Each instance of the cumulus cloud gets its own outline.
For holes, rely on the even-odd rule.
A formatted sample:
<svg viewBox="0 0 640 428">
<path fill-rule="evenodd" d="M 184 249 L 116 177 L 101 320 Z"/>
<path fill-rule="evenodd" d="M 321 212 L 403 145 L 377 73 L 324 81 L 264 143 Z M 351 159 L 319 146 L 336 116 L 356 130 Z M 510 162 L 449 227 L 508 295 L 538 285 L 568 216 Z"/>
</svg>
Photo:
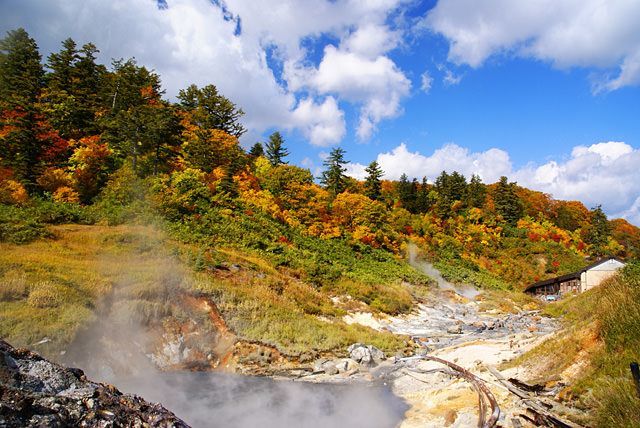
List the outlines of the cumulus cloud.
<svg viewBox="0 0 640 428">
<path fill-rule="evenodd" d="M 614 90 L 627 85 L 640 84 L 640 27 L 636 24 L 640 18 L 640 3 L 626 0 L 569 0 L 565 1 L 543 0 L 524 2 L 516 2 L 509 0 L 490 0 L 479 2 L 472 0 L 441 0 L 429 13 L 423 23 L 429 29 L 443 35 L 450 41 L 449 60 L 457 64 L 467 64 L 474 68 L 479 66 L 491 55 L 509 53 L 550 61 L 559 68 L 575 67 L 619 68 L 619 75 L 612 77 L 603 75 L 594 82 L 594 90 Z"/>
<path fill-rule="evenodd" d="M 336 100 L 330 96 L 321 104 L 316 104 L 312 99 L 302 99 L 292 114 L 292 123 L 297 127 L 302 129 L 304 134 L 312 145 L 321 146 L 327 146 L 342 139 L 346 131 L 346 126 L 343 113 L 338 107 Z"/>
<path fill-rule="evenodd" d="M 385 173 L 385 179 L 397 180 L 403 172 L 410 178 L 419 178 L 426 177 L 432 183 L 443 170 L 450 172 L 457 171 L 469 179 L 472 174 L 479 175 L 485 184 L 497 182 L 501 176 L 507 176 L 510 181 L 517 181 L 519 185 L 552 195 L 556 200 L 579 200 L 589 209 L 601 204 L 610 218 L 624 218 L 636 225 L 640 224 L 640 151 L 626 143 L 613 141 L 574 147 L 568 159 L 562 161 L 552 160 L 540 165 L 530 164 L 514 170 L 508 152 L 494 148 L 481 152 L 474 152 L 452 143 L 446 144 L 429 155 L 425 155 L 410 151 L 403 142 L 390 152 L 380 153 L 376 159 Z M 365 166 L 360 164 L 351 164 L 348 169 L 349 175 L 359 179 L 366 177 Z"/>
<path fill-rule="evenodd" d="M 381 120 L 397 116 L 402 110 L 400 102 L 402 98 L 408 95 L 411 85 L 410 81 L 391 59 L 385 56 L 370 57 L 371 51 L 362 46 L 357 47 L 366 50 L 366 54 L 352 51 L 348 48 L 338 48 L 332 45 L 327 45 L 324 50 L 324 55 L 318 67 L 300 67 L 296 64 L 289 64 L 286 70 L 290 87 L 297 89 L 308 89 L 320 94 L 334 94 L 339 98 L 361 105 L 360 112 L 360 120 L 357 130 L 358 136 L 363 140 L 369 138 Z"/>
<path fill-rule="evenodd" d="M 579 200 L 589 208 L 601 204 L 609 216 L 626 218 L 635 224 L 640 225 L 640 204 L 638 200 L 640 193 L 640 151 L 623 142 L 604 142 L 587 146 L 578 146 L 573 149 L 569 159 L 563 162 L 551 161 L 539 166 L 529 165 L 514 173 L 514 177 L 521 185 L 553 195 L 556 199 L 571 200 Z"/>
</svg>

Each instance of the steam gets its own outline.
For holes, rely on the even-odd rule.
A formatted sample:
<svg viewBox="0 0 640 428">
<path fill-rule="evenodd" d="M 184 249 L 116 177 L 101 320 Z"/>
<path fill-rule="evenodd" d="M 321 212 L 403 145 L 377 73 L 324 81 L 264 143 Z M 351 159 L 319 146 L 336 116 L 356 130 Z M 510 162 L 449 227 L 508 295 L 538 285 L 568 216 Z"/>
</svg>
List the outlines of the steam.
<svg viewBox="0 0 640 428">
<path fill-rule="evenodd" d="M 94 326 L 68 354 L 74 366 L 82 368 L 89 379 L 112 384 L 122 391 L 137 394 L 152 402 L 159 402 L 194 428 L 255 428 L 279 428 L 296 427 L 311 428 L 367 426 L 373 428 L 390 428 L 396 426 L 402 419 L 407 407 L 404 401 L 393 395 L 388 388 L 359 385 L 340 385 L 320 384 L 244 376 L 220 372 L 195 372 L 185 371 L 161 372 L 152 365 L 149 357 L 144 354 L 144 344 L 149 333 L 140 328 L 126 329 L 111 320 L 103 320 Z"/>
<path fill-rule="evenodd" d="M 456 286 L 451 283 L 442 277 L 442 274 L 430 263 L 424 260 L 419 257 L 418 247 L 411 242 L 408 246 L 407 252 L 410 265 L 416 269 L 424 273 L 437 281 L 438 287 L 442 290 L 450 290 L 460 295 L 472 300 L 482 292 L 475 287 L 468 285 Z"/>
<path fill-rule="evenodd" d="M 107 382 L 122 391 L 137 394 L 149 401 L 161 403 L 194 428 L 255 428 L 278 428 L 297 427 L 310 428 L 366 426 L 370 428 L 392 428 L 400 422 L 407 407 L 404 401 L 392 395 L 388 388 L 359 385 L 340 385 L 318 384 L 251 377 L 218 372 L 160 371 L 154 366 L 151 351 L 158 342 L 177 349 L 171 355 L 181 356 L 188 351 L 188 347 L 169 339 L 160 324 L 161 314 L 150 320 L 140 314 L 141 305 L 129 304 L 140 301 L 139 295 L 160 295 L 160 301 L 180 298 L 178 291 L 188 279 L 188 274 L 180 271 L 179 266 L 169 258 L 153 259 L 158 265 L 152 278 L 145 277 L 146 284 L 153 288 L 140 288 L 136 270 L 142 266 L 117 266 L 123 271 L 121 284 L 116 285 L 110 296 L 101 304 L 97 312 L 100 318 L 87 329 L 79 334 L 65 354 L 62 363 L 83 369 L 89 379 L 99 382 Z M 194 315 L 186 313 L 187 318 Z"/>
</svg>

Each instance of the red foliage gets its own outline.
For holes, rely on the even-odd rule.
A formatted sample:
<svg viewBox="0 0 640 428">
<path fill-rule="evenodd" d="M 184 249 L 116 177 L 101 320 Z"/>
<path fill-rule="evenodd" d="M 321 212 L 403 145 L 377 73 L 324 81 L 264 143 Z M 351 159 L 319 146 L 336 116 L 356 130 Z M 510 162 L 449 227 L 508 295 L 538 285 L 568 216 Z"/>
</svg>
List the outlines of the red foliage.
<svg viewBox="0 0 640 428">
<path fill-rule="evenodd" d="M 531 242 L 536 242 L 540 241 L 540 237 L 537 233 L 531 232 L 527 232 L 528 237 Z"/>
<path fill-rule="evenodd" d="M 403 233 L 408 234 L 406 235 L 411 235 L 415 233 L 415 231 L 412 227 L 411 225 L 405 225 L 402 229 Z"/>
<path fill-rule="evenodd" d="M 291 245 L 291 242 L 285 237 L 282 236 L 278 238 L 278 242 L 288 244 L 286 245 Z"/>
</svg>

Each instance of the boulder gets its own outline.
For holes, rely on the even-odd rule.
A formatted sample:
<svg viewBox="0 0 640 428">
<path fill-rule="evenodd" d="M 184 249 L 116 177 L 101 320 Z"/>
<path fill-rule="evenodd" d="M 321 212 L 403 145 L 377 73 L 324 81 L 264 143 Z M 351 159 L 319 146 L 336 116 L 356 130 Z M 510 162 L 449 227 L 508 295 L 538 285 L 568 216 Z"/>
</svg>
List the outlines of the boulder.
<svg viewBox="0 0 640 428">
<path fill-rule="evenodd" d="M 364 366 L 369 366 L 371 367 L 381 363 L 381 362 L 385 360 L 385 356 L 383 352 L 374 346 L 359 343 L 355 343 L 347 349 L 350 354 L 351 359 Z"/>
</svg>

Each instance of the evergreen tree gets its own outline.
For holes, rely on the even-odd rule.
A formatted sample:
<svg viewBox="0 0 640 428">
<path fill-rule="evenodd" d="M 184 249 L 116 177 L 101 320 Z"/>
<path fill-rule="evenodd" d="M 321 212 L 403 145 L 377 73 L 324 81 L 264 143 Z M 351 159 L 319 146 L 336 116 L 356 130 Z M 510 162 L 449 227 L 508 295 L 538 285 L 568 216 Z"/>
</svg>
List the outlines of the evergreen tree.
<svg viewBox="0 0 640 428">
<path fill-rule="evenodd" d="M 428 182 L 426 177 L 423 177 L 422 182 L 418 190 L 417 196 L 416 211 L 422 213 L 426 213 L 433 205 L 437 201 L 436 193 L 432 191 L 432 186 Z"/>
<path fill-rule="evenodd" d="M 384 173 L 377 161 L 373 161 L 365 170 L 368 174 L 365 180 L 364 186 L 365 190 L 364 194 L 368 197 L 373 200 L 380 200 L 382 195 L 381 192 L 381 188 L 382 184 L 381 179 Z"/>
<path fill-rule="evenodd" d="M 397 185 L 397 193 L 399 202 L 401 203 L 403 208 L 407 209 L 409 212 L 414 213 L 418 211 L 416 209 L 417 205 L 417 190 L 418 186 L 417 181 L 415 178 L 411 181 L 410 181 L 405 173 L 403 172 Z"/>
<path fill-rule="evenodd" d="M 70 38 L 62 42 L 62 50 L 58 53 L 49 54 L 47 66 L 50 71 L 44 76 L 47 83 L 47 115 L 52 124 L 60 131 L 62 137 L 77 139 L 99 133 L 98 125 L 95 119 L 96 112 L 102 107 L 100 97 L 102 79 L 106 72 L 104 66 L 95 65 L 95 53 L 99 51 L 91 44 L 85 44 L 79 52 L 75 42 Z"/>
<path fill-rule="evenodd" d="M 238 121 L 245 113 L 228 99 L 219 93 L 217 89 L 214 85 L 208 85 L 200 89 L 193 83 L 185 90 L 180 90 L 178 97 L 184 110 L 192 114 L 194 122 L 203 129 L 218 129 L 223 131 L 232 136 L 239 137 L 247 131 Z"/>
<path fill-rule="evenodd" d="M 258 142 L 256 142 L 251 148 L 249 152 L 249 154 L 256 158 L 265 155 L 264 147 L 263 147 L 262 143 Z"/>
<path fill-rule="evenodd" d="M 482 183 L 481 178 L 473 173 L 469 185 L 467 186 L 466 199 L 466 203 L 468 207 L 482 208 L 486 201 L 486 186 Z"/>
<path fill-rule="evenodd" d="M 30 189 L 36 188 L 35 180 L 42 167 L 41 157 L 53 137 L 57 137 L 57 133 L 47 132 L 48 124 L 44 123 L 38 104 L 44 81 L 44 71 L 40 62 L 41 58 L 36 43 L 23 28 L 7 32 L 7 38 L 0 40 L 0 114 L 0 168 L 10 169 L 16 178 Z"/>
<path fill-rule="evenodd" d="M 611 234 L 611 228 L 606 215 L 602 210 L 601 205 L 597 205 L 590 213 L 590 218 L 591 226 L 589 232 L 589 243 L 593 246 L 592 252 L 597 257 L 602 256 L 603 247 L 605 247 Z"/>
<path fill-rule="evenodd" d="M 515 191 L 516 182 L 508 183 L 507 178 L 503 175 L 497 185 L 493 199 L 494 199 L 495 209 L 497 214 L 502 216 L 503 220 L 510 226 L 516 226 L 518 220 L 522 218 L 523 214 L 523 207 L 521 202 Z"/>
<path fill-rule="evenodd" d="M 283 146 L 284 140 L 281 135 L 277 130 L 269 138 L 269 140 L 266 144 L 266 150 L 265 150 L 267 159 L 270 161 L 271 165 L 275 167 L 287 163 L 283 161 L 283 158 L 289 155 L 289 151 Z"/>
<path fill-rule="evenodd" d="M 321 180 L 327 190 L 334 196 L 343 192 L 346 188 L 347 182 L 345 174 L 346 170 L 345 164 L 348 162 L 344 160 L 344 155 L 346 151 L 339 147 L 332 150 L 327 160 L 323 163 L 327 168 L 327 170 L 323 172 Z"/>
<path fill-rule="evenodd" d="M 436 211 L 439 216 L 443 218 L 448 218 L 452 213 L 452 205 L 457 201 L 463 201 L 465 198 L 467 188 L 466 178 L 461 174 L 455 171 L 450 175 L 445 172 L 447 171 L 442 171 L 441 175 L 436 179 L 435 184 L 438 194 L 438 203 L 437 201 Z"/>
</svg>

